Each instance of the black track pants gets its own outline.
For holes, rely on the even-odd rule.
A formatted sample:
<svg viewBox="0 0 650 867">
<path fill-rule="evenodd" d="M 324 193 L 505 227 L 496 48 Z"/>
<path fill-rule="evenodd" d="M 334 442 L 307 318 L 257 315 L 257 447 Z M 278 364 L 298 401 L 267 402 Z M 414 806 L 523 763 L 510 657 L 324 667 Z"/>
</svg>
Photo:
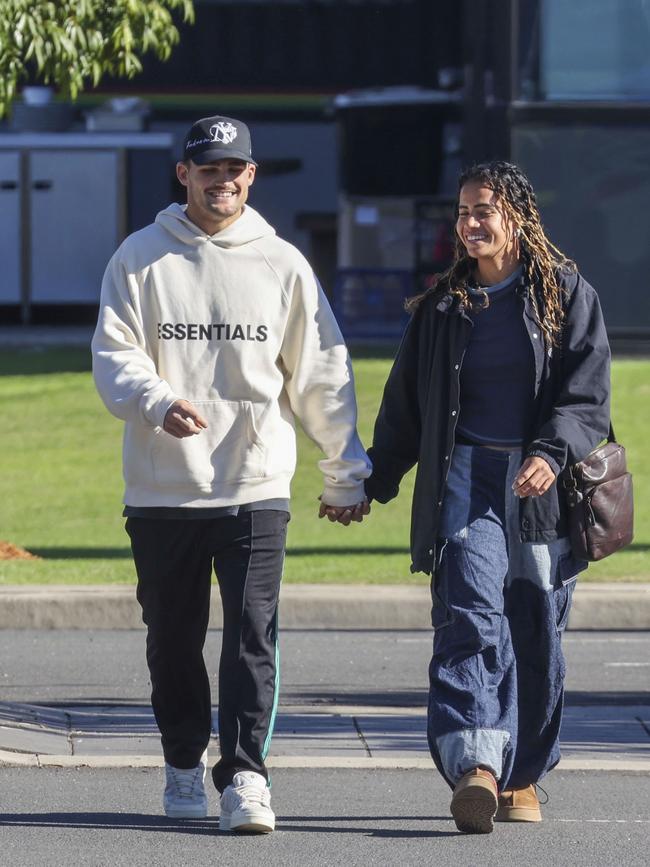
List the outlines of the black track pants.
<svg viewBox="0 0 650 867">
<path fill-rule="evenodd" d="M 152 685 L 152 705 L 160 732 L 165 760 L 175 768 L 195 767 L 209 740 L 212 726 L 210 688 L 203 653 L 208 622 L 212 570 L 213 564 L 219 584 L 223 609 L 223 641 L 219 672 L 219 731 L 221 758 L 212 773 L 217 790 L 223 791 L 238 770 L 253 770 L 269 778 L 264 763 L 272 732 L 277 701 L 277 610 L 289 514 L 283 511 L 263 510 L 204 520 L 128 518 L 126 523 L 138 575 L 137 596 L 147 628 L 147 659 Z"/>
</svg>

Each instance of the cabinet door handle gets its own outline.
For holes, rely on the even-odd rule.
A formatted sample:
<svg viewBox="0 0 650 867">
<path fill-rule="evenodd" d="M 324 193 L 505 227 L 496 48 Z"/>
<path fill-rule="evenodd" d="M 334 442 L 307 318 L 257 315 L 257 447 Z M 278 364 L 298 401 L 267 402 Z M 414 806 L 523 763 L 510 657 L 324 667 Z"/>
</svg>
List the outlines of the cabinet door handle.
<svg viewBox="0 0 650 867">
<path fill-rule="evenodd" d="M 48 190 L 53 186 L 53 182 L 50 180 L 38 180 L 33 182 L 33 189 L 38 190 Z"/>
<path fill-rule="evenodd" d="M 14 190 L 18 189 L 18 183 L 15 181 L 4 180 L 6 181 L 0 181 L 0 190 Z"/>
</svg>

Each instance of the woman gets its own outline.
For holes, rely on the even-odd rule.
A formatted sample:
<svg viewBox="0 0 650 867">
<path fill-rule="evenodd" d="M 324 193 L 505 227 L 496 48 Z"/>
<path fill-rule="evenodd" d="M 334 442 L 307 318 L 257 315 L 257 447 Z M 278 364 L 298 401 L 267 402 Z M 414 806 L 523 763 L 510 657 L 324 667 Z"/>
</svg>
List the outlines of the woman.
<svg viewBox="0 0 650 867">
<path fill-rule="evenodd" d="M 541 821 L 535 785 L 558 761 L 564 670 L 560 636 L 568 615 L 575 579 L 586 564 L 571 555 L 560 474 L 569 465 L 582 458 L 606 436 L 609 427 L 610 355 L 601 310 L 595 291 L 545 235 L 531 184 L 519 168 L 504 161 L 470 167 L 459 179 L 455 261 L 430 290 L 408 302 L 412 315 L 384 391 L 370 452 L 374 470 L 365 487 L 369 498 L 385 503 L 397 495 L 401 477 L 417 462 L 411 526 L 412 570 L 432 574 L 434 643 L 430 671 L 428 738 L 434 762 L 453 790 L 451 812 L 460 831 L 490 833 L 494 821 Z"/>
</svg>

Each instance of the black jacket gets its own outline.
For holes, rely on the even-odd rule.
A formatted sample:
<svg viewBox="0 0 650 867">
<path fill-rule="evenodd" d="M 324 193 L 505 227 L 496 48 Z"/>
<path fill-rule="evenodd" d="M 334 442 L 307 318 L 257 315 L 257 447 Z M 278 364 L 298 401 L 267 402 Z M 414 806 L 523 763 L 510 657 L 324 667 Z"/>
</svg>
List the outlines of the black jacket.
<svg viewBox="0 0 650 867">
<path fill-rule="evenodd" d="M 453 448 L 460 403 L 459 384 L 460 370 L 473 325 L 449 292 L 442 287 L 424 298 L 408 324 L 386 385 L 369 454 L 374 468 L 366 482 L 367 497 L 385 503 L 397 495 L 402 477 L 417 462 L 411 526 L 411 571 L 432 572 L 441 505 Z M 585 457 L 608 433 L 610 414 L 610 352 L 600 305 L 595 290 L 576 272 L 561 272 L 560 281 L 567 294 L 561 347 L 548 348 L 534 317 L 529 288 L 523 275 L 516 290 L 521 299 L 522 314 L 533 350 L 535 367 L 535 412 L 530 424 L 525 454 L 543 456 L 558 476 L 567 466 Z M 556 483 L 543 496 L 523 498 L 520 503 L 520 539 L 526 542 L 545 542 L 567 535 L 564 498 Z"/>
</svg>

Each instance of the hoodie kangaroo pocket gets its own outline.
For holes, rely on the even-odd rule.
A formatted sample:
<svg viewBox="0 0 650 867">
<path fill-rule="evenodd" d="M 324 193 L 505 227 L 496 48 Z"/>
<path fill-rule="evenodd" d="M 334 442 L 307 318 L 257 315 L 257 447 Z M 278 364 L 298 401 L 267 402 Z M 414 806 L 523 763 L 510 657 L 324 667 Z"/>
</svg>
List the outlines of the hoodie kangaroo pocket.
<svg viewBox="0 0 650 867">
<path fill-rule="evenodd" d="M 160 486 L 186 488 L 195 486 L 208 491 L 220 482 L 231 482 L 263 476 L 265 467 L 265 450 L 256 428 L 254 408 L 252 402 L 216 400 L 212 401 L 191 401 L 207 422 L 208 427 L 199 434 L 181 439 L 176 438 L 159 429 L 155 438 L 152 451 L 153 470 L 155 482 Z"/>
</svg>

